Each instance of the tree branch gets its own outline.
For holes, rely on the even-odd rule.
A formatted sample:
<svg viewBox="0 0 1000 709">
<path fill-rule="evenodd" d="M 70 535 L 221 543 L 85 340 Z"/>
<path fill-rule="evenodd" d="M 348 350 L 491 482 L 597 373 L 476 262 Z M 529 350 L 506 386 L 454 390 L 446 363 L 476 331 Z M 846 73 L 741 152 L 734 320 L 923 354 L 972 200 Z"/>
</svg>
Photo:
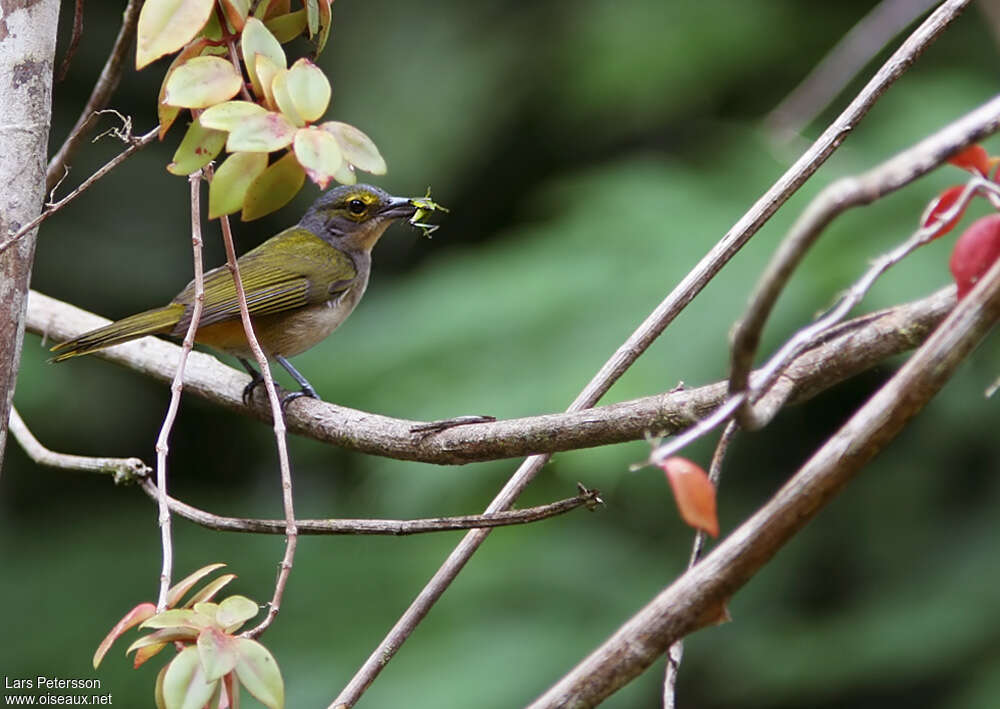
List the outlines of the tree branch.
<svg viewBox="0 0 1000 709">
<path fill-rule="evenodd" d="M 884 448 L 936 393 L 1000 317 L 1000 260 L 890 381 L 832 436 L 771 500 L 728 536 L 714 551 L 657 596 L 560 681 L 530 705 L 530 709 L 594 706 L 645 670 L 677 640 L 711 622 L 731 596 L 744 585 L 880 451 Z"/>
<path fill-rule="evenodd" d="M 286 412 L 289 431 L 355 451 L 394 458 L 440 464 L 454 464 L 584 448 L 642 439 L 648 433 L 667 435 L 683 430 L 708 415 L 727 398 L 725 381 L 696 388 L 665 393 L 578 412 L 552 414 L 456 427 L 428 436 L 410 432 L 418 422 L 376 415 L 304 397 Z M 758 405 L 798 404 L 894 355 L 917 346 L 942 319 L 954 303 L 954 287 L 949 287 L 921 300 L 857 318 L 833 329 L 816 347 L 800 355 Z M 185 371 L 184 390 L 242 414 L 269 421 L 269 409 L 257 396 L 252 409 L 242 405 L 241 394 L 250 377 L 207 354 L 192 351 Z M 110 321 L 32 290 L 28 303 L 27 326 L 31 332 L 60 340 L 72 338 Z M 175 372 L 180 347 L 156 338 L 145 338 L 94 354 L 168 383 Z"/>
</svg>

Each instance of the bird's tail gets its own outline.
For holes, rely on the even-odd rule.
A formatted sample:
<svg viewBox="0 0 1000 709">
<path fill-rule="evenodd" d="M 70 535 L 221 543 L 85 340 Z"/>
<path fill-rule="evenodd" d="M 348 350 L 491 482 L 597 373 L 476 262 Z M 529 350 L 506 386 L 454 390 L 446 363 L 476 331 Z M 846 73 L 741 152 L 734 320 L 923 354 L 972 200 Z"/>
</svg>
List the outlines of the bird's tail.
<svg viewBox="0 0 1000 709">
<path fill-rule="evenodd" d="M 51 361 L 57 362 L 74 357 L 89 354 L 99 350 L 147 335 L 169 333 L 180 320 L 184 312 L 185 306 L 179 303 L 173 303 L 164 307 L 150 310 L 130 316 L 84 334 L 76 338 L 53 346 L 50 351 L 58 353 Z"/>
</svg>

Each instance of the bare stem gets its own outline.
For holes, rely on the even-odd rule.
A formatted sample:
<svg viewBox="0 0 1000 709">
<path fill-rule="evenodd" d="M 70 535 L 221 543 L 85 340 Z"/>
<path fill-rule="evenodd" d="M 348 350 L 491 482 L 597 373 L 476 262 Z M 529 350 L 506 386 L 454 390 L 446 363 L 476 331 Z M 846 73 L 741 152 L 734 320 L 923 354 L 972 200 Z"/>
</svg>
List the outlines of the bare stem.
<svg viewBox="0 0 1000 709">
<path fill-rule="evenodd" d="M 157 456 L 157 496 L 163 560 L 157 609 L 161 612 L 166 609 L 167 597 L 171 582 L 173 556 L 172 552 L 170 511 L 167 489 L 167 458 L 169 450 L 169 437 L 175 421 L 183 388 L 184 370 L 193 346 L 204 303 L 204 289 L 200 203 L 201 170 L 189 176 L 191 195 L 191 227 L 195 286 L 191 320 L 182 344 L 180 356 L 171 385 L 171 398 L 160 430 L 155 449 Z"/>
<path fill-rule="evenodd" d="M 280 603 L 292 568 L 298 535 L 294 513 L 290 462 L 287 449 L 286 428 L 282 408 L 266 357 L 255 335 L 246 300 L 246 296 L 240 276 L 230 224 L 227 215 L 220 218 L 228 265 L 233 277 L 238 299 L 241 317 L 247 341 L 262 374 L 269 399 L 275 439 L 278 452 L 285 525 L 286 548 L 279 569 L 274 592 L 267 614 L 259 625 L 243 634 L 247 637 L 256 638 L 268 628 L 280 610 Z"/>
</svg>

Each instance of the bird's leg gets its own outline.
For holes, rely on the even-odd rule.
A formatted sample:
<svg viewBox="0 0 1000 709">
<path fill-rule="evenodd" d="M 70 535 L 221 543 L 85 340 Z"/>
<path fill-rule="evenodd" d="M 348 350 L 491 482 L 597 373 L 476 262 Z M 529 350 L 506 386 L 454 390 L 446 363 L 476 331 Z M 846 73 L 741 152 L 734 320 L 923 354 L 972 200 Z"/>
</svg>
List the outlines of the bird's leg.
<svg viewBox="0 0 1000 709">
<path fill-rule="evenodd" d="M 255 369 L 248 360 L 242 358 L 238 358 L 239 361 L 251 377 L 251 382 L 243 388 L 242 399 L 244 405 L 250 407 L 254 390 L 258 385 L 264 382 L 264 379 L 260 372 Z"/>
<path fill-rule="evenodd" d="M 282 405 L 283 409 L 290 401 L 302 397 L 308 397 L 316 399 L 320 399 L 316 391 L 304 376 L 299 372 L 295 368 L 287 359 L 280 355 L 275 355 L 274 358 L 295 380 L 300 385 L 301 389 L 299 392 L 292 392 L 285 395 L 282 400 Z"/>
</svg>

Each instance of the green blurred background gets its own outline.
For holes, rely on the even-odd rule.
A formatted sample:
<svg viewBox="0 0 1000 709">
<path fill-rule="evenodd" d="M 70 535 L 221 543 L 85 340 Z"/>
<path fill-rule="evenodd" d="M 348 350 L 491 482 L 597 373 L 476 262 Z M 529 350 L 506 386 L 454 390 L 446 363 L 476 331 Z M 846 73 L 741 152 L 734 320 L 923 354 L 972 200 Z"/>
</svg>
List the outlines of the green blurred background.
<svg viewBox="0 0 1000 709">
<path fill-rule="evenodd" d="M 421 194 L 427 185 L 452 211 L 432 240 L 395 226 L 378 246 L 369 294 L 337 335 L 295 361 L 325 398 L 347 406 L 419 420 L 471 413 L 522 416 L 561 410 L 643 318 L 790 163 L 805 145 L 775 146 L 762 119 L 874 3 L 767 0 L 504 2 L 340 0 L 323 65 L 335 88 L 329 116 L 355 124 L 375 138 L 391 169 L 378 184 L 396 193 Z M 1000 500 L 995 404 L 981 395 L 997 373 L 1000 348 L 993 337 L 965 364 L 943 393 L 852 485 L 731 601 L 732 624 L 698 633 L 688 643 L 679 689 L 682 706 L 708 709 L 905 706 L 962 709 L 1000 706 L 1000 623 L 995 511 Z M 576 480 L 602 490 L 607 508 L 495 532 L 362 700 L 362 707 L 514 707 L 535 698 L 683 569 L 691 541 L 658 470 L 628 471 L 649 449 L 637 443 L 557 455 L 520 501 L 525 506 L 572 495 Z M 155 510 L 143 494 L 101 478 L 38 468 L 11 442 L 0 481 L 1 671 L 6 676 L 100 677 L 116 706 L 150 706 L 155 668 L 133 672 L 118 646 L 96 674 L 88 663 L 98 641 L 128 607 L 155 596 L 160 559 Z M 724 377 L 727 333 L 771 251 L 812 194 L 837 177 L 866 169 L 984 101 L 997 91 L 997 41 L 973 6 L 889 92 L 815 179 L 760 233 L 610 392 L 606 403 Z M 33 287 L 111 318 L 167 301 L 191 276 L 186 183 L 163 170 L 182 133 L 176 127 L 164 142 L 140 153 L 41 228 Z M 323 707 L 335 696 L 460 538 L 451 533 L 407 538 L 303 538 L 280 619 L 264 637 L 284 671 L 289 708 Z M 38 437 L 53 449 L 81 454 L 139 456 L 149 460 L 168 398 L 167 388 L 94 358 L 50 366 L 38 337 L 27 336 L 15 401 Z M 414 518 L 481 511 L 518 461 L 443 467 L 378 459 L 295 438 L 290 441 L 299 516 Z M 172 439 L 171 476 L 175 495 L 219 514 L 281 516 L 276 460 L 270 427 L 185 397 Z M 778 306 L 764 345 L 772 349 L 913 228 L 926 202 L 962 174 L 947 167 L 888 199 L 839 218 L 807 260 Z M 747 517 L 899 364 L 894 361 L 780 417 L 766 430 L 738 438 L 727 463 L 719 503 L 724 535 Z M 218 533 L 176 521 L 177 575 L 219 560 L 240 576 L 232 589 L 264 602 L 270 595 L 283 539 Z M 60 143 L 86 99 L 120 19 L 121 3 L 87 3 L 83 39 L 67 80 L 56 89 L 52 148 Z M 876 287 L 865 310 L 922 296 L 947 283 L 948 238 L 907 260 Z M 154 100 L 166 61 L 137 74 L 128 69 L 114 103 L 143 132 L 155 123 Z M 294 221 L 318 192 L 308 185 L 295 203 L 268 219 L 236 227 L 242 251 Z M 618 708 L 659 706 L 662 662 L 605 703 Z M 83 149 L 68 180 L 75 184 L 121 149 L 109 138 Z M 815 136 L 863 83 L 857 81 L 805 134 Z M 224 258 L 214 227 L 207 234 L 206 263 Z M 711 440 L 687 452 L 707 465 Z"/>
</svg>

